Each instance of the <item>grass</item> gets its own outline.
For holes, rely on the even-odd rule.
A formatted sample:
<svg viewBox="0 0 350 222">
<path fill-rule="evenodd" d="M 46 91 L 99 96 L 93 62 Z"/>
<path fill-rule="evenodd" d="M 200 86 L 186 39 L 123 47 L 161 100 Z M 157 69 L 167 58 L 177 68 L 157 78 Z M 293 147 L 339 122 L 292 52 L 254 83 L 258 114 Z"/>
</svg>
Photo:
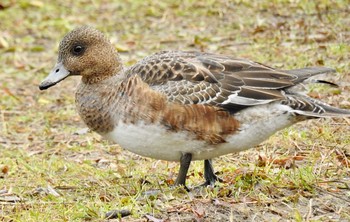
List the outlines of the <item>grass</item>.
<svg viewBox="0 0 350 222">
<path fill-rule="evenodd" d="M 95 133 L 75 134 L 85 126 L 76 113 L 74 103 L 74 90 L 79 78 L 72 78 L 45 92 L 38 91 L 38 85 L 55 63 L 58 42 L 67 31 L 79 25 L 90 24 L 105 32 L 119 51 L 125 64 L 130 65 L 147 55 L 160 50 L 173 49 L 210 51 L 250 59 L 283 69 L 322 65 L 337 68 L 337 74 L 329 76 L 325 79 L 341 84 L 338 89 L 314 85 L 309 88 L 309 94 L 337 107 L 350 108 L 350 53 L 350 25 L 348 1 L 290 1 L 281 0 L 267 1 L 224 0 L 186 1 L 123 1 L 87 0 L 46 2 L 38 0 L 4 0 L 0 5 L 0 221 L 102 221 L 105 213 L 111 210 L 128 209 L 133 213 L 122 221 L 143 221 L 160 219 L 172 221 L 239 221 L 246 220 L 271 221 L 350 221 L 350 124 L 349 119 L 336 119 L 316 120 L 300 123 L 278 133 L 255 149 L 214 159 L 214 166 L 224 181 L 214 188 L 208 188 L 187 193 L 180 190 L 167 188 L 176 177 L 178 167 L 176 163 L 161 161 L 140 157 L 102 140 Z M 189 176 L 189 186 L 195 186 L 202 182 L 202 162 L 193 162 Z M 146 197 L 143 192 L 158 188 L 164 192 Z"/>
</svg>

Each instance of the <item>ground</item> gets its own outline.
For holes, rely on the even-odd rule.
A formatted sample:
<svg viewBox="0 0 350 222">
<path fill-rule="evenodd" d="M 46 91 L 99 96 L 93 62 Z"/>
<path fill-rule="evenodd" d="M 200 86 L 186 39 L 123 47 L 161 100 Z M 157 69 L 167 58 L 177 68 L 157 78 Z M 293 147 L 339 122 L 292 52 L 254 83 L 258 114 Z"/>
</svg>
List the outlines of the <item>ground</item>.
<svg viewBox="0 0 350 222">
<path fill-rule="evenodd" d="M 38 91 L 38 85 L 54 65 L 56 60 L 58 43 L 65 33 L 79 25 L 88 24 L 98 28 L 108 36 L 119 51 L 125 64 L 130 65 L 145 56 L 157 51 L 173 49 L 207 51 L 251 59 L 281 69 L 301 68 L 307 66 L 324 66 L 336 68 L 337 72 L 323 78 L 339 84 L 338 88 L 321 85 L 311 85 L 305 90 L 308 94 L 335 106 L 350 109 L 350 4 L 347 0 L 319 1 L 293 0 L 256 1 L 236 0 L 172 1 L 133 0 L 119 1 L 95 0 L 59 1 L 49 3 L 43 0 L 5 0 L 0 3 L 0 221 L 105 221 L 105 213 L 112 210 L 129 210 L 131 215 L 123 217 L 123 221 L 350 221 L 350 118 L 312 120 L 297 124 L 276 134 L 254 149 L 214 159 L 214 167 L 223 181 L 213 188 L 195 189 L 188 193 L 180 189 L 169 189 L 177 174 L 179 164 L 140 157 L 104 141 L 96 133 L 84 131 L 85 127 L 74 109 L 74 89 L 80 78 L 70 78 L 47 91 Z M 202 182 L 202 162 L 193 162 L 188 177 L 189 186 L 194 187 Z M 159 194 L 149 195 L 144 194 L 155 189 L 160 189 Z"/>
</svg>

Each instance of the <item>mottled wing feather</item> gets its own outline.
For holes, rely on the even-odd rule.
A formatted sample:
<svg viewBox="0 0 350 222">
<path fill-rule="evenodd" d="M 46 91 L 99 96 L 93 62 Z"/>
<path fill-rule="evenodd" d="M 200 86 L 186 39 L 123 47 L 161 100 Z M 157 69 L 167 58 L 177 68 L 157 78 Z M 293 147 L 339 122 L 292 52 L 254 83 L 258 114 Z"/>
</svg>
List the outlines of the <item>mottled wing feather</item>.
<svg viewBox="0 0 350 222">
<path fill-rule="evenodd" d="M 194 52 L 161 52 L 148 57 L 133 66 L 127 71 L 127 75 L 138 75 L 155 90 L 162 93 L 171 101 L 187 104 L 202 104 L 221 105 L 225 107 L 231 107 L 236 105 L 242 107 L 267 103 L 284 97 L 283 93 L 280 89 L 293 86 L 297 76 L 293 74 L 289 74 L 285 72 L 277 71 L 261 64 L 242 59 L 234 59 L 224 56 L 206 53 Z"/>
</svg>

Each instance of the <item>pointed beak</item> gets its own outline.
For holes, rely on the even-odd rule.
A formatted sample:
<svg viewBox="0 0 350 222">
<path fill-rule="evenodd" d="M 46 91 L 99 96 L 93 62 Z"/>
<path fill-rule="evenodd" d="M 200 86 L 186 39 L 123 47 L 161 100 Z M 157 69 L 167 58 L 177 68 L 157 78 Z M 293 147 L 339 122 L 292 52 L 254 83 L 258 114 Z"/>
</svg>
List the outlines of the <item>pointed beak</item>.
<svg viewBox="0 0 350 222">
<path fill-rule="evenodd" d="M 58 62 L 55 66 L 51 71 L 47 77 L 40 83 L 39 88 L 41 90 L 45 90 L 65 79 L 65 78 L 69 76 L 70 72 L 66 69 L 62 63 L 63 62 Z"/>
</svg>

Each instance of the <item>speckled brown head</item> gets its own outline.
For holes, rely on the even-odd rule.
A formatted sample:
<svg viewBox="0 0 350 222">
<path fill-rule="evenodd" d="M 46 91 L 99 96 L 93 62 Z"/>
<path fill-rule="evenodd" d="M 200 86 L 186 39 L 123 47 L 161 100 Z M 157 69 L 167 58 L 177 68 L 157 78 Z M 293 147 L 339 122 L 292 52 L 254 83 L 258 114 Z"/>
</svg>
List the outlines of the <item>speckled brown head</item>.
<svg viewBox="0 0 350 222">
<path fill-rule="evenodd" d="M 45 80 L 38 86 L 42 90 L 46 89 L 54 85 L 63 80 L 67 77 L 73 75 L 81 75 L 83 83 L 93 83 L 98 82 L 110 76 L 117 74 L 122 68 L 120 60 L 113 46 L 103 34 L 94 28 L 87 26 L 82 26 L 71 31 L 61 40 L 59 47 L 59 53 L 57 63 Z"/>
</svg>

